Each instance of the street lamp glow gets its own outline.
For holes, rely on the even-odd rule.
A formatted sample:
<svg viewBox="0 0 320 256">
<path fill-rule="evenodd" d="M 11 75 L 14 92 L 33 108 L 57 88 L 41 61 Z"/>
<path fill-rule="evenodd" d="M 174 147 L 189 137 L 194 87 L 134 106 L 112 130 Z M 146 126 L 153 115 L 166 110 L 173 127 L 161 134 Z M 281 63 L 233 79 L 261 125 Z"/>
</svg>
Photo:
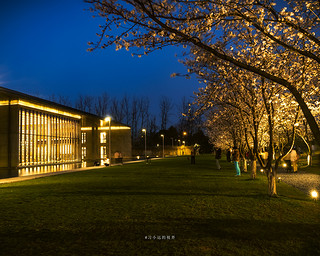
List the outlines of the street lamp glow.
<svg viewBox="0 0 320 256">
<path fill-rule="evenodd" d="M 111 117 L 109 116 L 104 119 L 106 122 L 110 122 L 111 121 Z"/>
<path fill-rule="evenodd" d="M 283 163 L 283 167 L 287 167 L 287 164 L 285 163 Z"/>
<path fill-rule="evenodd" d="M 184 131 L 183 134 L 185 137 L 187 134 L 187 132 Z"/>
<path fill-rule="evenodd" d="M 264 171 L 264 169 L 260 169 L 260 172 L 263 173 Z"/>
</svg>

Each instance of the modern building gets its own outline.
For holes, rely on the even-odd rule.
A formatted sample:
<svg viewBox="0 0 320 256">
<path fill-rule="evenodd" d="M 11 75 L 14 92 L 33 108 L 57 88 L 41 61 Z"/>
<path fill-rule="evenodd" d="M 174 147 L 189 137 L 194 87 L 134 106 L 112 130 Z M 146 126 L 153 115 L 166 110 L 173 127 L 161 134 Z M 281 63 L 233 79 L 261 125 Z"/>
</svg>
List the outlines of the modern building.
<svg viewBox="0 0 320 256">
<path fill-rule="evenodd" d="M 100 164 L 105 162 L 106 158 L 111 158 L 117 152 L 121 152 L 123 158 L 131 158 L 131 130 L 129 126 L 111 121 L 104 120 L 104 118 L 69 107 L 46 100 L 25 94 L 5 88 L 0 87 L 0 178 L 13 177 L 29 175 L 48 172 L 54 172 L 71 169 Z"/>
</svg>

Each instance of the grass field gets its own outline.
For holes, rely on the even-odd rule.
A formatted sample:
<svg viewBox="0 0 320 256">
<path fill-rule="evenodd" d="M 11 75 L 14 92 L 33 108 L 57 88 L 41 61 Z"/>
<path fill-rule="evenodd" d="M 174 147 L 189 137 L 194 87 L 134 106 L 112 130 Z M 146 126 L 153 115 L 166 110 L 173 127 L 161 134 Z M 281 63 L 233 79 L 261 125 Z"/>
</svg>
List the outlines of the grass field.
<svg viewBox="0 0 320 256">
<path fill-rule="evenodd" d="M 215 169 L 215 161 L 212 156 L 203 156 L 196 159 L 196 165 L 191 165 L 185 157 L 153 161 L 151 165 L 140 163 L 71 173 L 9 184 L 0 185 L 0 255 L 57 255 L 151 255 L 258 255 L 320 255 L 320 212 L 319 201 L 313 201 L 305 194 L 283 183 L 278 184 L 279 198 L 268 198 L 266 178 L 259 173 L 257 180 L 251 181 L 249 173 L 237 178 L 230 163 L 223 162 L 221 172 Z"/>
</svg>

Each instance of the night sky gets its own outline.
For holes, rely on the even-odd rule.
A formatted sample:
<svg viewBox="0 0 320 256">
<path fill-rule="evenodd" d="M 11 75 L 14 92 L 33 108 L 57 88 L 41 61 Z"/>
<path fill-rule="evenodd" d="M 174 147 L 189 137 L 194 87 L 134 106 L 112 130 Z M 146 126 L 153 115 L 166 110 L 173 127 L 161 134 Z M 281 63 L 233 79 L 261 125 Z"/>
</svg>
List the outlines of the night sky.
<svg viewBox="0 0 320 256">
<path fill-rule="evenodd" d="M 96 34 L 99 30 L 98 25 L 103 23 L 103 19 L 92 18 L 92 13 L 86 10 L 91 6 L 80 0 L 17 0 L 13 1 L 2 1 L 0 11 L 0 86 L 47 99 L 51 94 L 68 96 L 73 101 L 79 94 L 95 96 L 105 91 L 111 96 L 120 97 L 126 94 L 130 96 L 148 96 L 151 103 L 151 112 L 157 113 L 160 96 L 169 96 L 175 104 L 180 104 L 182 96 L 191 97 L 193 91 L 197 91 L 198 84 L 194 78 L 189 80 L 180 77 L 170 78 L 171 73 L 185 72 L 185 67 L 179 63 L 174 54 L 181 55 L 182 48 L 173 47 L 164 49 L 139 58 L 131 56 L 131 51 L 127 52 L 126 50 L 115 51 L 115 45 L 103 50 L 97 50 L 93 52 L 87 52 L 87 42 L 98 40 Z"/>
</svg>

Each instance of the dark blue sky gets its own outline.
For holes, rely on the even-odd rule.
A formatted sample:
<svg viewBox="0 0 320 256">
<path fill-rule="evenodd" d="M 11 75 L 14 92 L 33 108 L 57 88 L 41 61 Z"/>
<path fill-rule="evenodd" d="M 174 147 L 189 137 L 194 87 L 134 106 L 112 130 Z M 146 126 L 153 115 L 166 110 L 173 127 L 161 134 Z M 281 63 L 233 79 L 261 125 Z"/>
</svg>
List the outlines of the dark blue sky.
<svg viewBox="0 0 320 256">
<path fill-rule="evenodd" d="M 179 54 L 182 49 L 175 47 L 165 49 L 140 58 L 131 56 L 131 52 L 125 50 L 115 51 L 114 45 L 104 50 L 97 50 L 91 53 L 86 51 L 88 41 L 97 41 L 98 24 L 103 24 L 103 19 L 93 18 L 89 11 L 85 11 L 89 6 L 81 0 L 16 0 L 2 2 L 0 9 L 0 85 L 15 90 L 41 97 L 47 97 L 53 94 L 68 96 L 75 99 L 79 94 L 98 95 L 103 92 L 107 92 L 111 96 L 120 97 L 125 94 L 132 96 L 149 96 L 153 111 L 157 111 L 159 99 L 162 95 L 170 97 L 177 105 L 183 96 L 192 96 L 192 92 L 197 90 L 198 84 L 194 79 L 187 80 L 179 77 L 170 78 L 171 73 L 184 72 L 185 68 L 178 61 L 174 54 Z"/>
</svg>

